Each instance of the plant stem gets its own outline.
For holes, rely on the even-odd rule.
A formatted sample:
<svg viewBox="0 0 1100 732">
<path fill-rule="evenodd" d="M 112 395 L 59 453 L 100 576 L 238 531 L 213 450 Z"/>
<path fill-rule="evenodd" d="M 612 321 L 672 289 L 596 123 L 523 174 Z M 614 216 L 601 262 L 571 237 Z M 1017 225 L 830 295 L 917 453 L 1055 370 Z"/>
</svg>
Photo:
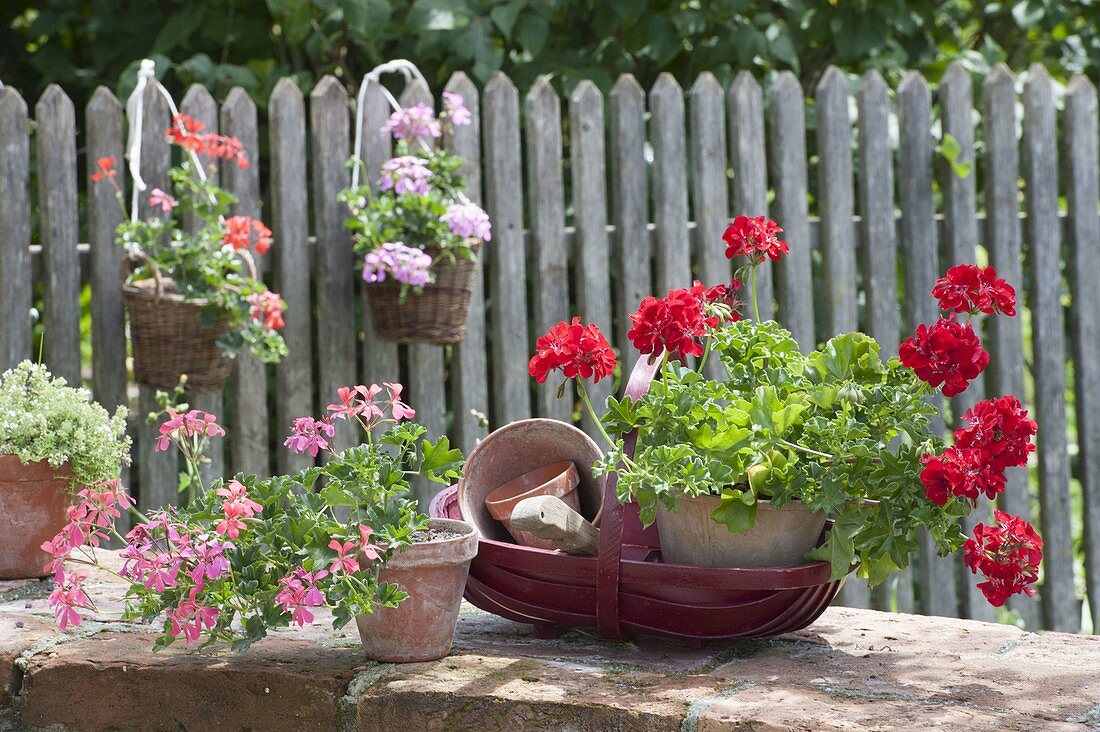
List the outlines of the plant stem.
<svg viewBox="0 0 1100 732">
<path fill-rule="evenodd" d="M 832 460 L 836 460 L 835 456 L 809 448 L 804 447 L 795 443 L 785 440 L 779 440 L 779 443 L 784 446 L 807 454 L 826 459 Z"/>
<path fill-rule="evenodd" d="M 757 296 L 757 289 L 756 285 L 757 281 L 757 267 L 754 265 L 750 267 L 750 290 L 755 322 L 760 322 L 760 317 Z"/>
<path fill-rule="evenodd" d="M 711 351 L 712 338 L 706 338 L 706 342 L 703 354 L 698 365 L 697 372 L 702 373 Z"/>
<path fill-rule="evenodd" d="M 576 383 L 578 390 L 583 402 L 594 422 L 598 430 L 610 447 L 614 449 L 616 443 L 608 434 L 602 424 L 601 420 L 595 411 L 587 393 L 583 380 L 578 379 Z"/>
</svg>

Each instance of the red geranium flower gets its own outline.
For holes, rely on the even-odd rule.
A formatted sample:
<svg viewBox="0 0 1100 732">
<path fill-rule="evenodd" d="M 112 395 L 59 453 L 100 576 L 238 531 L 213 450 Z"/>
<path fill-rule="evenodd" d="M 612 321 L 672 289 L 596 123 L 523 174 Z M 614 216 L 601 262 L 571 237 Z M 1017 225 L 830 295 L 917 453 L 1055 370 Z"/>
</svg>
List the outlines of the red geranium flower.
<svg viewBox="0 0 1100 732">
<path fill-rule="evenodd" d="M 740 281 L 734 278 L 729 285 L 721 284 L 715 285 L 708 288 L 702 285 L 699 280 L 695 280 L 689 291 L 699 302 L 701 308 L 705 311 L 706 305 L 720 303 L 729 308 L 730 312 L 726 322 L 738 322 L 742 317 L 737 310 L 741 304 L 737 297 L 737 293 L 740 287 Z"/>
<path fill-rule="evenodd" d="M 980 268 L 972 264 L 960 264 L 948 269 L 946 276 L 937 281 L 931 293 L 938 301 L 942 310 L 960 313 L 975 313 L 980 312 L 988 314 L 999 313 L 1009 316 L 1015 316 L 1016 294 L 1014 288 L 1003 279 L 998 277 L 996 271 L 993 267 Z"/>
<path fill-rule="evenodd" d="M 701 296 L 697 296 L 687 289 L 669 290 L 665 298 L 646 297 L 631 316 L 632 327 L 628 332 L 628 338 L 641 354 L 655 354 L 665 350 L 671 358 L 681 359 L 685 356 L 701 356 L 704 350 L 702 344 L 696 339 L 704 336 L 708 327 L 712 328 L 718 326 L 718 319 L 705 313 Z"/>
<path fill-rule="evenodd" d="M 202 134 L 205 124 L 184 114 L 174 116 L 171 126 L 164 132 L 170 142 L 196 154 L 205 154 L 228 161 L 235 161 L 239 168 L 246 169 L 250 166 L 243 150 L 243 145 L 238 138 L 211 133 Z"/>
<path fill-rule="evenodd" d="M 738 216 L 724 232 L 723 241 L 727 244 L 726 257 L 731 259 L 737 256 L 746 256 L 755 264 L 762 262 L 765 256 L 776 261 L 789 252 L 789 245 L 776 236 L 783 231 L 777 223 L 762 216 L 752 217 Z"/>
<path fill-rule="evenodd" d="M 251 246 L 253 234 L 255 236 L 255 249 L 257 254 L 264 254 L 270 249 L 272 240 L 272 231 L 259 220 L 246 216 L 233 216 L 225 220 L 226 231 L 223 236 L 223 244 L 228 245 L 236 251 L 247 249 Z"/>
<path fill-rule="evenodd" d="M 989 362 L 989 355 L 981 345 L 970 324 L 956 322 L 953 317 L 940 319 L 930 327 L 924 324 L 919 325 L 915 334 L 899 346 L 899 357 L 902 364 L 913 369 L 921 380 L 934 387 L 943 386 L 943 394 L 949 397 L 959 394 L 969 386 L 969 382 L 978 376 Z"/>
<path fill-rule="evenodd" d="M 962 546 L 966 566 L 974 573 L 980 572 L 987 579 L 977 586 L 993 606 L 1002 606 L 1010 595 L 1021 593 L 1031 596 L 1036 592 L 1030 585 L 1038 581 L 1038 569 L 1042 559 L 1043 541 L 1030 524 L 1018 517 L 996 509 L 994 525 L 977 524 L 973 538 L 967 539 Z"/>
<path fill-rule="evenodd" d="M 924 466 L 920 478 L 928 499 L 938 506 L 943 506 L 952 496 L 963 497 L 976 502 L 982 493 L 992 499 L 1005 489 L 1006 481 L 1003 471 L 994 464 L 986 450 L 979 448 L 962 448 L 957 445 L 948 448 L 940 455 L 925 455 L 920 459 Z"/>
<path fill-rule="evenodd" d="M 114 178 L 116 175 L 114 168 L 116 161 L 116 156 L 106 156 L 97 158 L 97 164 L 98 170 L 90 175 L 92 182 L 98 182 L 106 178 Z"/>
<path fill-rule="evenodd" d="M 579 317 L 574 317 L 570 323 L 561 322 L 551 327 L 548 332 L 536 341 L 536 351 L 529 363 L 529 373 L 540 383 L 544 383 L 551 372 L 560 368 L 566 378 L 592 378 L 594 382 L 612 374 L 616 363 L 616 356 L 609 343 L 596 324 L 582 325 Z"/>
<path fill-rule="evenodd" d="M 954 432 L 957 447 L 982 449 L 996 468 L 1000 470 L 1026 465 L 1029 454 L 1036 450 L 1032 440 L 1037 431 L 1037 423 L 1029 418 L 1027 410 L 1023 408 L 1015 396 L 1010 395 L 979 402 L 967 411 L 963 419 L 969 425 Z"/>
</svg>

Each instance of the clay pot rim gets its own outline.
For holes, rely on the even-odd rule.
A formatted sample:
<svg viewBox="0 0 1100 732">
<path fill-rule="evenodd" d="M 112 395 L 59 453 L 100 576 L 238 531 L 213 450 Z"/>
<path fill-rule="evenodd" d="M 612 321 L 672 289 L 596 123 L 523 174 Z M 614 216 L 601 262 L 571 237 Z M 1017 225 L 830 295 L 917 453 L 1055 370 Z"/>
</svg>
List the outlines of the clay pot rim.
<svg viewBox="0 0 1100 732">
<path fill-rule="evenodd" d="M 499 521 L 510 517 L 512 511 L 508 509 L 507 516 L 497 516 L 499 507 L 510 505 L 512 508 L 521 501 L 527 498 L 552 494 L 545 489 L 548 485 L 557 484 L 565 475 L 564 482 L 570 489 L 560 493 L 556 491 L 553 494 L 560 498 L 576 490 L 580 482 L 580 477 L 574 461 L 570 459 L 565 459 L 533 469 L 509 481 L 493 490 L 484 500 L 486 507 L 494 518 Z M 533 473 L 549 469 L 550 468 L 560 468 L 553 471 L 552 477 L 519 493 L 509 493 L 505 498 L 493 498 L 499 493 L 503 492 Z"/>
<path fill-rule="evenodd" d="M 463 563 L 472 559 L 477 552 L 478 533 L 472 524 L 462 520 L 441 518 L 430 518 L 429 528 L 454 531 L 460 536 L 413 543 L 394 552 L 384 566 L 390 569 L 403 569 L 426 566 L 438 566 Z"/>
</svg>

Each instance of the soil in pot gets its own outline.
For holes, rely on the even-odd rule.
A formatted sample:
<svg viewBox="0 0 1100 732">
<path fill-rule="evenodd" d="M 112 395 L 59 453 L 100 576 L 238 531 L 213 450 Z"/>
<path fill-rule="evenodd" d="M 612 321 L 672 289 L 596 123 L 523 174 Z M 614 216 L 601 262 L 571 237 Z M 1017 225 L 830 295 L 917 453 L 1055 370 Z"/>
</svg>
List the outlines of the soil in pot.
<svg viewBox="0 0 1100 732">
<path fill-rule="evenodd" d="M 470 564 L 477 552 L 478 536 L 472 525 L 452 519 L 431 519 L 428 530 L 413 535 L 414 544 L 394 553 L 380 572 L 380 581 L 396 583 L 410 595 L 395 608 L 375 607 L 372 613 L 355 618 L 366 655 L 375 661 L 399 663 L 429 661 L 444 657 L 450 652 Z"/>
<path fill-rule="evenodd" d="M 537 468 L 509 481 L 489 494 L 485 500 L 486 507 L 493 518 L 501 522 L 516 541 L 522 545 L 551 550 L 558 548 L 555 543 L 530 533 L 512 528 L 511 515 L 516 505 L 528 498 L 543 496 L 551 496 L 559 498 L 574 510 L 580 511 L 580 497 L 576 490 L 579 483 L 579 475 L 575 464 L 570 460 L 563 460 Z"/>
<path fill-rule="evenodd" d="M 678 501 L 678 511 L 672 512 L 662 505 L 658 507 L 656 521 L 659 531 L 662 557 L 665 562 L 685 565 L 715 567 L 774 567 L 795 566 L 806 563 L 804 555 L 816 546 L 826 521 L 825 513 L 813 511 L 800 502 L 790 501 L 778 510 L 768 501 L 759 502 L 756 523 L 748 530 L 735 533 L 713 520 L 710 515 L 722 504 L 719 496 L 680 497 Z"/>
<path fill-rule="evenodd" d="M 43 577 L 46 573 L 42 570 L 51 557 L 39 548 L 43 543 L 51 540 L 67 523 L 66 510 L 69 504 L 72 473 L 68 463 L 56 469 L 45 461 L 24 464 L 17 456 L 0 455 L 0 580 Z"/>
</svg>

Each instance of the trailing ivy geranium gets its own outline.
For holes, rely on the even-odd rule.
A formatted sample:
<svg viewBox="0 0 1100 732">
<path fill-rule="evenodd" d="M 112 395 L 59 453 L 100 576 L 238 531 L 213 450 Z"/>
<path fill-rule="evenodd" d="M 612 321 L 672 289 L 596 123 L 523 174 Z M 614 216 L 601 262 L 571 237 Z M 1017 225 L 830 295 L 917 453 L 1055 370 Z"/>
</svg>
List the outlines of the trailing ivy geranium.
<svg viewBox="0 0 1100 732">
<path fill-rule="evenodd" d="M 274 628 L 311 623 L 318 608 L 330 609 L 335 629 L 379 606 L 394 607 L 407 596 L 396 584 L 379 581 L 379 571 L 393 552 L 412 543 L 417 532 L 427 528 L 429 518 L 419 513 L 408 481 L 417 475 L 446 485 L 460 476 L 461 455 L 444 436 L 435 442 L 426 441 L 424 427 L 405 421 L 415 414 L 401 399 L 401 385 L 343 387 L 323 419 L 297 418 L 285 444 L 296 453 L 327 454 L 323 465 L 308 468 L 297 474 L 260 478 L 242 475 L 198 490 L 195 500 L 183 508 L 155 512 L 121 538 L 111 522 L 95 519 L 119 505 L 118 491 L 106 490 L 86 497 L 67 528 L 43 548 L 54 556 L 48 568 L 57 586 L 50 601 L 62 629 L 80 624 L 80 610 L 96 610 L 83 585 L 84 575 L 72 568 L 85 564 L 101 566 L 95 548 L 110 535 L 125 543 L 120 577 L 130 583 L 123 618 L 162 625 L 154 648 L 161 649 L 181 638 L 188 644 L 225 642 L 242 652 Z M 205 436 L 221 432 L 211 414 L 181 410 L 171 412 L 160 434 L 180 449 L 196 477 L 201 455 L 193 449 Z M 332 449 L 330 443 L 338 420 L 356 423 L 364 430 L 364 443 L 339 452 Z"/>
<path fill-rule="evenodd" d="M 117 476 L 121 466 L 130 464 L 130 439 L 126 433 L 127 408 L 119 406 L 113 416 L 92 399 L 88 389 L 69 386 L 64 378 L 54 377 L 44 366 L 25 361 L 0 375 L 0 454 L 17 456 L 24 463 L 46 461 L 56 468 L 68 463 L 72 473 L 73 491 Z"/>
<path fill-rule="evenodd" d="M 263 255 L 272 247 L 272 231 L 259 219 L 229 213 L 236 197 L 214 184 L 210 176 L 218 159 L 246 169 L 249 164 L 239 139 L 202 131 L 203 124 L 182 114 L 175 117 L 165 136 L 183 151 L 184 161 L 169 170 L 171 192 L 153 187 L 145 202 L 154 213 L 144 218 L 127 219 L 117 228 L 116 241 L 128 253 L 130 270 L 126 283 L 180 296 L 186 301 L 201 303 L 203 317 L 211 322 L 225 320 L 228 332 L 218 341 L 222 352 L 231 357 L 244 348 L 266 363 L 277 363 L 288 352 L 279 331 L 284 325 L 285 304 L 277 293 L 268 290 L 257 273 L 255 256 Z M 114 157 L 99 158 L 92 180 L 110 182 L 125 213 L 122 187 L 117 180 Z"/>
<path fill-rule="evenodd" d="M 630 339 L 657 376 L 641 397 L 609 398 L 601 423 L 612 449 L 596 466 L 597 473 L 617 472 L 618 499 L 638 502 L 642 524 L 652 524 L 659 510 L 674 510 L 685 497 L 718 496 L 722 501 L 710 518 L 736 533 L 754 526 L 761 501 L 778 507 L 796 500 L 834 520 L 826 539 L 806 557 L 830 562 L 834 580 L 854 569 L 874 585 L 908 564 L 921 529 L 928 531 L 940 556 L 963 548 L 967 565 L 987 578 L 979 586 L 994 606 L 1016 593 L 1033 594 L 1043 542 L 1028 523 L 998 511 L 992 526 L 981 525 L 966 542 L 959 524 L 983 496 L 992 500 L 1005 488 L 1005 470 L 1026 465 L 1036 427 L 1014 396 L 982 401 L 965 414 L 953 446 L 945 447 L 932 394 L 938 388 L 948 397 L 963 392 L 989 361 L 969 321 L 980 314 L 1014 315 L 1015 291 L 991 269 L 962 264 L 951 269 L 932 292 L 948 315 L 918 329 L 894 357 L 883 361 L 877 341 L 860 332 L 841 334 L 805 355 L 788 332 L 773 321 L 760 321 L 756 297 L 756 269 L 765 259 L 778 260 L 790 250 L 775 222 L 741 216 L 726 230 L 727 257 L 744 257 L 754 319 L 741 319 L 731 298 L 739 283 L 708 288 L 698 284 L 644 300 L 631 318 Z M 564 323 L 539 340 L 530 371 L 542 382 L 553 370 L 585 378 L 578 365 L 600 358 L 604 348 L 552 336 Z M 712 380 L 701 373 L 708 358 L 720 358 L 722 377 Z M 694 369 L 688 357 L 699 357 Z"/>
<path fill-rule="evenodd" d="M 445 130 L 470 123 L 471 116 L 460 94 L 444 92 L 444 112 L 437 118 L 428 106 L 419 104 L 394 112 L 382 130 L 395 138 L 394 156 L 383 164 L 376 181 L 377 191 L 367 184 L 342 191 L 338 198 L 347 205 L 350 213 L 347 226 L 353 230 L 355 251 L 362 257 L 362 277 L 367 283 L 381 282 L 389 278 L 401 283 L 403 296 L 410 291 L 417 294 L 434 280 L 432 265 L 444 258 L 453 262 L 458 257 L 474 260 L 481 244 L 491 240 L 491 225 L 485 211 L 464 197 L 465 180 L 459 171 L 464 161 L 452 152 L 435 144 Z"/>
</svg>

